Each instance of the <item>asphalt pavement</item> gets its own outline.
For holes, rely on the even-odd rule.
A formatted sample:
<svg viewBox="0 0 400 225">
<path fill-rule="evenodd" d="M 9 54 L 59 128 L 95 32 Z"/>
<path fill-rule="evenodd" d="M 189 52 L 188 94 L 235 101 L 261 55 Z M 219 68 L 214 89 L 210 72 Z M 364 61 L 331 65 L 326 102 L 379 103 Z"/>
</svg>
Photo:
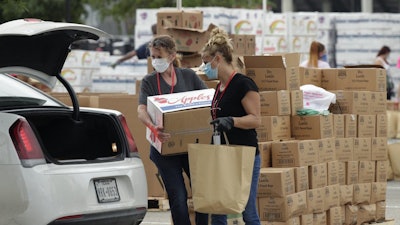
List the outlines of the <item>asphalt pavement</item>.
<svg viewBox="0 0 400 225">
<path fill-rule="evenodd" d="M 396 225 L 400 225 L 400 181 L 388 181 L 387 187 L 386 200 L 386 218 L 389 219 L 394 219 Z"/>
<path fill-rule="evenodd" d="M 395 219 L 395 225 L 400 225 L 400 181 L 388 181 L 387 185 L 386 204 L 386 219 Z M 169 210 L 162 211 L 151 209 L 146 215 L 141 225 L 171 225 L 171 215 Z"/>
</svg>

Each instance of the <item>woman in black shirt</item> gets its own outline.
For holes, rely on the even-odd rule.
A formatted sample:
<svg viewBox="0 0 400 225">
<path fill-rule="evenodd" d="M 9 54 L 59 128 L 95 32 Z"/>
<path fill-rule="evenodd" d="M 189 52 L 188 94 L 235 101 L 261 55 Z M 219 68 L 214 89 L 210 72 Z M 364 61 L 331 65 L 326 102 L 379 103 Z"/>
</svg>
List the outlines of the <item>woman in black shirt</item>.
<svg viewBox="0 0 400 225">
<path fill-rule="evenodd" d="M 244 222 L 248 225 L 260 225 L 260 221 L 257 210 L 256 200 L 258 181 L 260 170 L 260 160 L 256 128 L 260 126 L 261 122 L 260 109 L 260 96 L 258 92 L 258 87 L 252 79 L 240 73 L 236 72 L 232 63 L 233 57 L 233 46 L 226 32 L 219 28 L 215 28 L 212 32 L 209 40 L 202 51 L 202 57 L 204 64 L 203 70 L 209 79 L 220 79 L 212 102 L 211 113 L 213 119 L 212 124 L 214 124 L 219 131 L 226 133 L 229 143 L 235 145 L 243 145 L 256 147 L 256 154 L 254 160 L 253 174 L 249 199 L 244 212 L 242 213 Z M 225 215 L 212 215 L 212 225 L 227 225 L 227 219 Z M 224 135 L 221 135 L 221 144 L 225 144 Z"/>
</svg>

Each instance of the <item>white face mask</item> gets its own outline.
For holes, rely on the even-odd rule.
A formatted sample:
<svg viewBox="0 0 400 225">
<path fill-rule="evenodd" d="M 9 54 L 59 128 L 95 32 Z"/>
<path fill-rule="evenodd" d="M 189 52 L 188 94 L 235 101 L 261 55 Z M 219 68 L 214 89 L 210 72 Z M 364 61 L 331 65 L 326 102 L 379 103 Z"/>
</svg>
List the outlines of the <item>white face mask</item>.
<svg viewBox="0 0 400 225">
<path fill-rule="evenodd" d="M 157 72 L 162 73 L 166 71 L 170 64 L 167 59 L 168 58 L 154 58 L 156 59 L 152 59 L 152 65 Z"/>
</svg>

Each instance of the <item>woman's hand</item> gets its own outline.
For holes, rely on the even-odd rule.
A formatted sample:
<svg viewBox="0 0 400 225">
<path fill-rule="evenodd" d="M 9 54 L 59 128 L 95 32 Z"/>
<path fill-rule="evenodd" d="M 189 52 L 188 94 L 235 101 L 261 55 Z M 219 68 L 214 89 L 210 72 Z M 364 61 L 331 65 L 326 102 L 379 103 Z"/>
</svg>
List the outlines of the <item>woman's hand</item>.
<svg viewBox="0 0 400 225">
<path fill-rule="evenodd" d="M 159 130 L 158 133 L 157 138 L 163 143 L 167 142 L 170 138 L 171 137 L 170 133 L 165 133 L 161 130 Z"/>
<path fill-rule="evenodd" d="M 221 132 L 226 132 L 230 130 L 234 127 L 234 121 L 232 117 L 221 117 L 211 121 L 212 122 L 209 124 L 213 124 L 216 129 Z"/>
<path fill-rule="evenodd" d="M 154 135 L 155 136 L 163 143 L 167 142 L 170 137 L 171 137 L 170 133 L 166 133 L 162 131 L 165 129 L 161 126 L 149 125 L 148 127 Z"/>
</svg>

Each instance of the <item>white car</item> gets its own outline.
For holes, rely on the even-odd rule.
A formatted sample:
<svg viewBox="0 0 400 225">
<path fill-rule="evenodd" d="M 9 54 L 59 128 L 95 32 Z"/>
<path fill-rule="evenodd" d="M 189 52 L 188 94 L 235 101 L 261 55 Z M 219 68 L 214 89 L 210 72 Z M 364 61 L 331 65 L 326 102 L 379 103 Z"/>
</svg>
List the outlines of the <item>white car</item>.
<svg viewBox="0 0 400 225">
<path fill-rule="evenodd" d="M 137 225 L 142 221 L 147 211 L 147 183 L 143 164 L 139 156 L 137 148 L 123 115 L 119 111 L 90 108 L 80 108 L 75 93 L 69 84 L 63 78 L 60 73 L 72 42 L 84 39 L 97 39 L 102 36 L 108 36 L 105 32 L 89 26 L 78 24 L 52 22 L 33 19 L 22 19 L 0 24 L 0 225 L 94 224 Z M 14 77 L 16 74 L 30 77 L 50 86 L 58 79 L 65 85 L 72 99 L 73 107 L 69 107 L 37 89 Z"/>
</svg>

